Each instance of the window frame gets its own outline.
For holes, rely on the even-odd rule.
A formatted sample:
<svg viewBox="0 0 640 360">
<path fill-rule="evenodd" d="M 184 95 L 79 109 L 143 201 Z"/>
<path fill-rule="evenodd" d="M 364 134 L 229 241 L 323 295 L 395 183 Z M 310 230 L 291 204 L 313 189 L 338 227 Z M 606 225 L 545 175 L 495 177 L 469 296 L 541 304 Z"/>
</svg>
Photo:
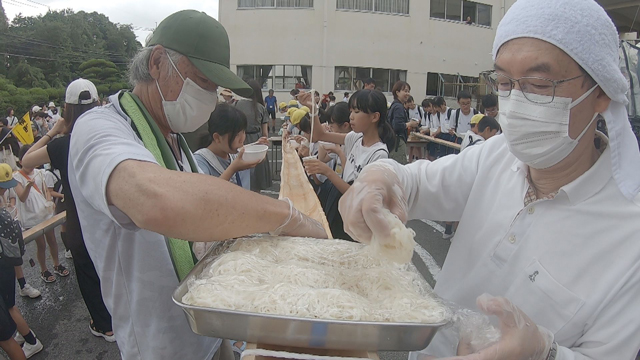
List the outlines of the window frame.
<svg viewBox="0 0 640 360">
<path fill-rule="evenodd" d="M 390 93 L 395 82 L 395 81 L 400 80 L 406 81 L 408 70 L 367 67 L 341 66 L 335 66 L 334 71 L 334 90 L 345 91 L 356 91 L 362 89 L 363 83 L 367 78 L 373 78 L 374 72 L 387 71 L 386 77 L 387 83 L 385 87 L 378 84 L 379 79 L 376 79 L 377 87 L 384 93 Z M 339 77 L 343 72 L 347 72 L 350 76 L 348 81 L 349 87 L 345 88 L 337 85 L 344 82 L 338 80 L 346 78 L 344 77 Z M 366 78 L 361 78 L 358 76 L 358 72 L 363 73 L 364 70 L 368 71 Z"/>
<path fill-rule="evenodd" d="M 236 66 L 236 75 L 240 77 L 244 80 L 247 79 L 260 80 L 255 76 L 261 73 L 261 70 L 267 67 L 271 67 L 268 76 L 264 78 L 261 85 L 263 90 L 267 90 L 272 89 L 276 91 L 288 91 L 296 87 L 296 85 L 300 83 L 297 79 L 299 78 L 305 81 L 305 87 L 301 88 L 306 90 L 312 88 L 313 80 L 313 68 L 311 65 L 293 64 L 260 65 L 252 64 L 242 64 Z M 253 76 L 251 77 L 241 76 L 239 72 L 240 68 L 246 68 L 251 67 Z M 293 79 L 293 87 L 287 87 L 287 84 L 292 84 L 291 79 Z M 292 75 L 288 74 L 293 71 Z M 305 71 L 307 75 L 305 78 Z M 277 75 L 281 73 L 283 75 Z"/>
<path fill-rule="evenodd" d="M 361 12 L 380 14 L 392 15 L 403 16 L 410 16 L 410 0 L 336 0 L 336 11 Z M 396 5 L 396 9 L 400 7 L 406 7 L 406 12 L 379 11 L 376 7 L 383 7 L 380 5 L 376 6 L 376 3 L 382 1 L 394 1 Z M 369 7 L 371 9 L 364 9 L 358 8 L 358 4 L 361 2 L 367 2 L 371 4 Z M 406 1 L 406 5 L 403 6 L 397 2 L 403 2 Z M 353 2 L 353 6 L 347 6 L 346 3 L 350 3 L 348 2 Z M 340 4 L 341 1 L 345 3 L 345 5 Z"/>
<path fill-rule="evenodd" d="M 315 4 L 314 0 L 237 0 L 237 9 L 240 10 L 270 9 L 314 9 Z M 279 2 L 283 2 L 285 1 L 293 1 L 299 4 L 304 1 L 305 2 L 310 2 L 310 5 L 306 6 L 293 4 L 293 6 L 283 6 L 279 5 Z M 259 5 L 259 2 L 267 3 L 271 3 L 274 5 Z M 254 5 L 242 5 L 246 3 L 251 3 Z"/>
<path fill-rule="evenodd" d="M 431 20 L 434 20 L 450 22 L 491 29 L 493 22 L 493 5 L 469 0 L 430 0 L 430 9 L 429 14 Z M 460 2 L 460 20 L 450 19 L 448 14 L 449 2 Z M 488 18 L 489 20 L 489 25 L 478 23 L 479 7 L 483 7 L 488 10 L 489 14 Z M 476 12 L 472 16 L 473 24 L 466 24 L 465 7 L 472 3 Z M 440 13 L 433 13 L 434 3 L 436 1 L 444 3 L 444 12 L 443 17 L 433 16 Z"/>
<path fill-rule="evenodd" d="M 447 98 L 456 98 L 458 93 L 464 90 L 469 91 L 475 98 L 477 85 L 463 85 L 466 84 L 479 84 L 480 82 L 479 77 L 470 76 L 466 76 L 458 74 L 448 74 L 433 72 L 428 72 L 427 76 L 425 96 L 432 97 L 441 96 Z"/>
</svg>

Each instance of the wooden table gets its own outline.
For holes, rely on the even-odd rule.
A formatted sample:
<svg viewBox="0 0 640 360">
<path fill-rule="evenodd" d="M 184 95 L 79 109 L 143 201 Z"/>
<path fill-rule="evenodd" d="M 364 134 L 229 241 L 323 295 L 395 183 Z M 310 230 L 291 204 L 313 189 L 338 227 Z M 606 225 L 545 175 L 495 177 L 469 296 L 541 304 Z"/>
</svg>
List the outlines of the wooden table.
<svg viewBox="0 0 640 360">
<path fill-rule="evenodd" d="M 379 355 L 375 352 L 348 350 L 313 349 L 307 348 L 304 349 L 288 347 L 260 344 L 248 343 L 245 350 L 252 350 L 259 349 L 275 351 L 280 351 L 289 353 L 315 355 L 319 356 L 340 357 L 358 358 L 375 360 L 379 360 Z M 249 355 L 243 357 L 244 360 L 273 360 L 278 359 L 282 360 L 281 358 Z"/>
<path fill-rule="evenodd" d="M 25 244 L 26 244 L 45 234 L 47 232 L 62 224 L 66 221 L 66 211 L 64 211 L 43 222 L 27 230 L 23 231 L 23 237 Z"/>
</svg>

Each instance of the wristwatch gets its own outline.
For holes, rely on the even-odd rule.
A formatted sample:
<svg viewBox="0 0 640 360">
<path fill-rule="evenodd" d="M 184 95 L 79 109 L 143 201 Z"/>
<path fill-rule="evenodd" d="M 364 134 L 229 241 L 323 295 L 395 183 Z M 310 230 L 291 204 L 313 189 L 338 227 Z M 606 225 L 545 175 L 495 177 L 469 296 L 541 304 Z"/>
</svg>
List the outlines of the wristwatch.
<svg viewBox="0 0 640 360">
<path fill-rule="evenodd" d="M 546 360 L 555 360 L 557 355 L 557 350 L 558 346 L 557 342 L 554 341 L 550 349 L 547 357 Z"/>
</svg>

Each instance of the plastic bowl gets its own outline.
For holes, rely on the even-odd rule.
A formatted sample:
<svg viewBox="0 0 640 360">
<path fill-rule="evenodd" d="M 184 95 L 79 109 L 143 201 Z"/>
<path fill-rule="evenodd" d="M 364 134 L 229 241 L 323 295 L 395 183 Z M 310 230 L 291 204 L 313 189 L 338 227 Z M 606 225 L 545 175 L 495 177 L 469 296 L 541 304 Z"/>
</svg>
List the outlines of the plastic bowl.
<svg viewBox="0 0 640 360">
<path fill-rule="evenodd" d="M 268 146 L 259 144 L 254 144 L 250 145 L 246 145 L 244 148 L 245 150 L 244 152 L 243 159 L 248 162 L 256 162 L 264 159 L 268 150 Z"/>
</svg>

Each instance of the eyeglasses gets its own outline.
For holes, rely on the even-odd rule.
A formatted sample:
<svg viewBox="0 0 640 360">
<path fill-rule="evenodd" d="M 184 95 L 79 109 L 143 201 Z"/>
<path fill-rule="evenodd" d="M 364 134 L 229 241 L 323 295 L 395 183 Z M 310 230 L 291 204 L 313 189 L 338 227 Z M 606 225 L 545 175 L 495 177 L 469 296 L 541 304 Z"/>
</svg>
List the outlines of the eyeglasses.
<svg viewBox="0 0 640 360">
<path fill-rule="evenodd" d="M 547 104 L 553 102 L 557 86 L 564 83 L 583 77 L 585 73 L 572 78 L 560 80 L 554 80 L 538 77 L 522 77 L 518 79 L 513 79 L 503 74 L 494 71 L 489 76 L 489 81 L 494 90 L 501 97 L 509 97 L 517 82 L 520 90 L 529 101 L 540 104 Z M 539 95 L 544 96 L 543 98 L 534 95 Z"/>
</svg>

